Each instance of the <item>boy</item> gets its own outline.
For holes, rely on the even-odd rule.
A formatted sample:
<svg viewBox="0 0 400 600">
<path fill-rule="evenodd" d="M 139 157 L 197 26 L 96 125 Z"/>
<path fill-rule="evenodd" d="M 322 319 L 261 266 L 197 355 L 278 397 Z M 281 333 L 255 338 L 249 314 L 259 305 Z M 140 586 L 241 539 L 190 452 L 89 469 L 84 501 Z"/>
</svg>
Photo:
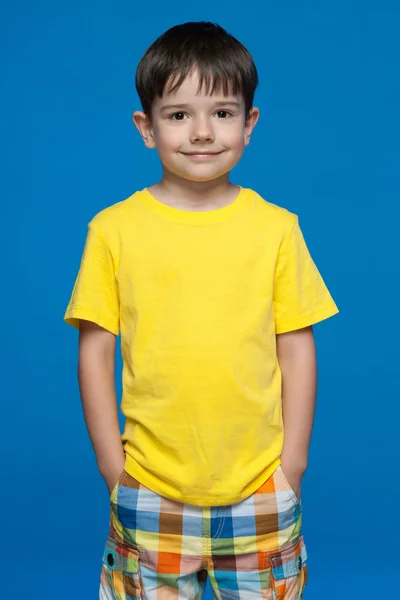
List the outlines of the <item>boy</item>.
<svg viewBox="0 0 400 600">
<path fill-rule="evenodd" d="M 306 466 L 315 403 L 316 363 L 312 325 L 339 312 L 310 256 L 295 214 L 262 199 L 256 192 L 230 183 L 228 174 L 241 157 L 260 115 L 252 100 L 258 81 L 256 68 L 248 51 L 221 27 L 202 21 L 172 27 L 150 46 L 137 67 L 136 84 L 143 110 L 134 112 L 133 120 L 147 148 L 157 148 L 164 169 L 161 181 L 98 213 L 90 223 L 80 269 L 64 320 L 80 329 L 78 374 L 85 419 L 101 473 L 110 492 L 110 526 L 103 555 L 100 588 L 100 600 L 143 598 L 158 600 L 202 598 L 208 575 L 215 598 L 269 598 L 300 599 L 307 579 L 307 554 L 302 532 L 301 482 Z M 127 420 L 120 436 L 114 381 L 115 340 L 120 333 L 123 363 L 123 393 L 121 409 Z"/>
</svg>

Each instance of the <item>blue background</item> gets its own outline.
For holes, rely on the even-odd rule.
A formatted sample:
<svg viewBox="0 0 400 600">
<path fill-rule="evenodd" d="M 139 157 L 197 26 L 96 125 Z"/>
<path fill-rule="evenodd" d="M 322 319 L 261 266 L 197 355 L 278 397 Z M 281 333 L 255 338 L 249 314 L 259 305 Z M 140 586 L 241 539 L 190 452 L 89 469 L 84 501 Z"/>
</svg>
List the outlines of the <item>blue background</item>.
<svg viewBox="0 0 400 600">
<path fill-rule="evenodd" d="M 232 181 L 255 189 L 268 200 L 297 213 L 311 253 L 341 311 L 338 315 L 315 327 L 319 360 L 319 394 L 308 469 L 303 482 L 304 531 L 310 560 L 307 600 L 390 597 L 398 586 L 399 492 L 398 446 L 399 398 L 399 207 L 399 3 L 394 1 L 256 2 L 239 5 L 203 1 L 200 8 L 184 3 L 73 0 L 67 3 L 44 1 L 3 3 L 0 9 L 1 89 L 2 326 L 1 513 L 1 598 L 65 600 L 97 598 L 99 570 L 108 524 L 108 493 L 97 467 L 83 419 L 77 383 L 77 332 L 63 323 L 63 315 L 76 277 L 89 219 L 101 209 L 156 181 L 162 175 L 156 152 L 146 150 L 131 120 L 131 112 L 140 107 L 134 86 L 135 67 L 146 49 L 166 28 L 190 20 L 213 20 L 239 38 L 254 55 L 261 81 L 254 100 L 262 115 L 243 158 L 232 174 Z"/>
</svg>

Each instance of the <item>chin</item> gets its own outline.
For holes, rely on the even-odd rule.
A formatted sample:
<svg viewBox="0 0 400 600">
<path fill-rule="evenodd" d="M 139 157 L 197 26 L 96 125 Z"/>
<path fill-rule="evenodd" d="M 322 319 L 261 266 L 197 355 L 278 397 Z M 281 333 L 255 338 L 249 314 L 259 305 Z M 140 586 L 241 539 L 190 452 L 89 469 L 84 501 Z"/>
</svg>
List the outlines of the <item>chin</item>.
<svg viewBox="0 0 400 600">
<path fill-rule="evenodd" d="M 204 165 L 204 169 L 197 168 L 190 171 L 182 171 L 179 169 L 169 169 L 171 173 L 180 178 L 191 181 L 203 182 L 210 181 L 220 178 L 228 174 L 235 165 L 236 163 L 232 165 L 226 165 L 224 168 L 216 170 L 208 169 L 206 165 Z"/>
<path fill-rule="evenodd" d="M 212 174 L 203 174 L 205 175 L 197 174 L 190 174 L 188 173 L 184 174 L 180 174 L 179 176 L 190 181 L 201 182 L 211 181 L 215 179 L 217 179 L 225 175 L 228 171 L 220 172 Z"/>
</svg>

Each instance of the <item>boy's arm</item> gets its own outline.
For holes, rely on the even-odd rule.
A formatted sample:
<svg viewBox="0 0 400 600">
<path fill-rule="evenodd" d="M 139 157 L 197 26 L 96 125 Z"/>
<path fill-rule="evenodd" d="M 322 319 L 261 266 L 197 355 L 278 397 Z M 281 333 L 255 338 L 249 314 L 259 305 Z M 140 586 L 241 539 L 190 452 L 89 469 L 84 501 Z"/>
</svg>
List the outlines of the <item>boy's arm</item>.
<svg viewBox="0 0 400 600">
<path fill-rule="evenodd" d="M 80 320 L 78 378 L 85 421 L 95 453 L 99 470 L 106 483 L 110 494 L 123 470 L 125 462 L 125 457 L 120 435 L 116 397 L 114 374 L 116 336 L 110 332 L 92 322 Z"/>
<path fill-rule="evenodd" d="M 284 439 L 281 457 L 281 464 L 283 472 L 299 498 L 302 478 L 307 467 L 309 446 L 311 437 L 316 401 L 317 369 L 314 336 L 312 326 L 277 335 L 277 353 L 282 375 L 282 399 L 283 407 Z"/>
</svg>

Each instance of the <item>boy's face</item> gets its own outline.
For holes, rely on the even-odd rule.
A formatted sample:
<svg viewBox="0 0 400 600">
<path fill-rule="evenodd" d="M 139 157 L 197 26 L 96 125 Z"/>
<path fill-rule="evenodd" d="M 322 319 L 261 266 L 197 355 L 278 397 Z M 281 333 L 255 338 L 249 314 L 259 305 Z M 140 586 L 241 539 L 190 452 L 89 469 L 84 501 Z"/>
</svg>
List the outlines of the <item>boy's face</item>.
<svg viewBox="0 0 400 600">
<path fill-rule="evenodd" d="M 164 169 L 175 176 L 193 181 L 209 181 L 222 176 L 230 171 L 239 161 L 260 113 L 257 108 L 252 108 L 248 120 L 245 120 L 245 104 L 242 95 L 225 97 L 222 93 L 207 95 L 202 91 L 197 95 L 198 77 L 196 70 L 184 80 L 179 88 L 172 93 L 165 92 L 161 98 L 157 97 L 153 103 L 151 122 L 142 111 L 135 111 L 133 119 L 148 148 L 157 148 Z"/>
</svg>

